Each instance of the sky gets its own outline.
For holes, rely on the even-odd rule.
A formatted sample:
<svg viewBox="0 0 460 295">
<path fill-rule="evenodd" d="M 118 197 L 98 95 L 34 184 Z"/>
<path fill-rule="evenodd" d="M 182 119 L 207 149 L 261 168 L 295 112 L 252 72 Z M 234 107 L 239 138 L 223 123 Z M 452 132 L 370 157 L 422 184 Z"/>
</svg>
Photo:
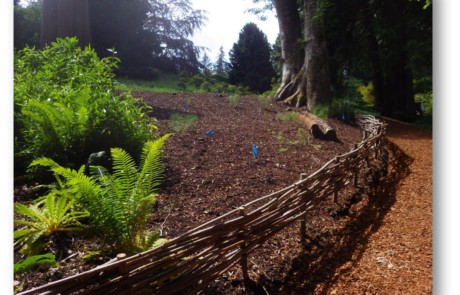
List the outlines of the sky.
<svg viewBox="0 0 460 295">
<path fill-rule="evenodd" d="M 193 35 L 191 39 L 196 46 L 203 46 L 210 49 L 206 52 L 211 61 L 215 61 L 219 53 L 219 48 L 223 45 L 224 52 L 228 61 L 228 53 L 238 40 L 240 32 L 246 23 L 254 22 L 258 27 L 267 37 L 268 43 L 274 44 L 279 32 L 277 19 L 274 13 L 267 13 L 267 21 L 260 21 L 256 15 L 244 11 L 254 6 L 251 0 L 192 0 L 193 9 L 198 10 L 206 10 L 208 19 L 204 26 Z"/>
</svg>

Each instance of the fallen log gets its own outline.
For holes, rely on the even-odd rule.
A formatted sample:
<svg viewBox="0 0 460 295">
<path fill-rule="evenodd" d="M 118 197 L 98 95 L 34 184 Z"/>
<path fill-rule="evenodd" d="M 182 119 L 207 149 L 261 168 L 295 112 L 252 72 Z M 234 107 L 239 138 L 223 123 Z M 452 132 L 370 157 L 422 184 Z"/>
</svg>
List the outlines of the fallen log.
<svg viewBox="0 0 460 295">
<path fill-rule="evenodd" d="M 321 132 L 320 128 L 316 122 L 309 117 L 301 113 L 298 113 L 298 118 L 301 122 L 305 123 L 310 131 L 314 138 L 321 138 L 323 135 L 322 130 Z"/>
<path fill-rule="evenodd" d="M 304 122 L 310 130 L 312 135 L 316 138 L 326 139 L 331 140 L 337 140 L 336 131 L 331 127 L 323 120 L 316 116 L 310 112 L 301 112 L 303 113 L 298 113 L 298 117 L 300 121 Z"/>
</svg>

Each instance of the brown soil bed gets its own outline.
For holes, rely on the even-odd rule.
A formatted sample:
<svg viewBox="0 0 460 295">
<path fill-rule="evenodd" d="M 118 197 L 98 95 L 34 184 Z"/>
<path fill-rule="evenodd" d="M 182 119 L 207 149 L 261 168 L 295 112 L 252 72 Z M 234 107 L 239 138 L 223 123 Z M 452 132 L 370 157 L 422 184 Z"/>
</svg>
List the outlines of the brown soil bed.
<svg viewBox="0 0 460 295">
<path fill-rule="evenodd" d="M 431 292 L 431 133 L 397 125 L 390 121 L 388 132 L 391 169 L 377 193 L 369 194 L 367 188 L 362 187 L 339 196 L 339 206 L 327 201 L 312 212 L 307 224 L 309 238 L 307 246 L 302 248 L 298 223 L 277 234 L 249 256 L 249 272 L 251 283 L 244 285 L 239 267 L 234 267 L 199 293 L 206 294 L 356 294 L 427 294 Z M 336 155 L 349 151 L 353 144 L 361 141 L 361 132 L 357 127 L 334 120 L 327 121 L 337 132 L 338 141 L 327 141 L 311 138 L 306 127 L 299 122 L 284 122 L 275 115 L 286 110 L 286 106 L 279 104 L 264 105 L 253 96 L 241 97 L 236 107 L 231 105 L 227 95 L 205 94 L 173 94 L 133 93 L 153 106 L 153 115 L 162 134 L 172 132 L 169 123 L 171 113 L 196 114 L 199 120 L 188 130 L 174 134 L 167 142 L 165 162 L 165 181 L 160 191 L 151 222 L 152 229 L 160 229 L 164 237 L 171 238 L 254 199 L 284 187 L 296 181 L 301 173 L 312 173 Z M 112 257 L 103 257 L 91 262 L 84 262 L 82 256 L 99 248 L 98 240 L 74 236 L 58 268 L 36 270 L 14 277 L 19 282 L 23 282 L 22 291 L 92 268 Z M 252 153 L 252 144 L 257 145 L 259 153 L 255 158 Z M 208 134 L 209 130 L 215 131 L 213 137 Z M 417 160 L 422 154 L 423 160 Z"/>
</svg>

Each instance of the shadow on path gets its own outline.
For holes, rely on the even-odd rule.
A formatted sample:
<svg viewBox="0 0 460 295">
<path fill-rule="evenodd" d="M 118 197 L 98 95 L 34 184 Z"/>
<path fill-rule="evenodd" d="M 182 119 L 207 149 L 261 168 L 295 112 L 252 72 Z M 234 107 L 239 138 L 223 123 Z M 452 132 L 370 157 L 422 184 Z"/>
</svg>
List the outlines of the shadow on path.
<svg viewBox="0 0 460 295">
<path fill-rule="evenodd" d="M 355 216 L 334 232 L 321 233 L 310 239 L 310 243 L 302 254 L 293 260 L 285 277 L 275 281 L 262 276 L 257 284 L 251 284 L 253 292 L 257 294 L 328 294 L 339 277 L 348 273 L 362 257 L 370 238 L 381 226 L 384 218 L 396 200 L 396 194 L 399 184 L 410 172 L 408 167 L 414 160 L 406 155 L 393 143 L 387 142 L 386 148 L 389 153 L 389 173 L 381 182 L 379 188 L 371 195 L 365 195 L 368 189 L 357 190 L 362 199 L 366 198 L 367 202 L 360 210 L 355 212 Z M 350 198 L 356 198 L 356 194 Z M 351 206 L 353 202 L 348 205 Z"/>
</svg>

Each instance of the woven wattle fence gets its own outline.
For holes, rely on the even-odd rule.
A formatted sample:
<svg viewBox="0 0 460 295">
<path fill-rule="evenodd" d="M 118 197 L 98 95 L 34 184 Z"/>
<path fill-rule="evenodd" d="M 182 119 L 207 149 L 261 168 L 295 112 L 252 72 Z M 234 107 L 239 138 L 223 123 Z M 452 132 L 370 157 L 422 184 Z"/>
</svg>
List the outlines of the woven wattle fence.
<svg viewBox="0 0 460 295">
<path fill-rule="evenodd" d="M 247 255 L 259 247 L 268 239 L 284 228 L 299 220 L 303 221 L 301 228 L 304 228 L 310 210 L 321 202 L 329 198 L 336 202 L 337 195 L 348 186 L 357 186 L 359 180 L 364 181 L 363 185 L 372 187 L 377 177 L 386 174 L 388 156 L 384 150 L 385 140 L 385 124 L 371 116 L 359 116 L 356 121 L 363 131 L 363 139 L 348 152 L 329 161 L 321 168 L 309 176 L 304 175 L 296 182 L 278 191 L 251 201 L 232 211 L 190 230 L 178 237 L 157 248 L 126 258 L 119 257 L 115 262 L 20 293 L 27 294 L 170 294 L 184 290 L 198 290 L 207 286 L 210 282 L 236 264 L 241 264 L 243 275 L 247 279 Z M 357 177 L 363 174 L 370 177 Z"/>
</svg>

